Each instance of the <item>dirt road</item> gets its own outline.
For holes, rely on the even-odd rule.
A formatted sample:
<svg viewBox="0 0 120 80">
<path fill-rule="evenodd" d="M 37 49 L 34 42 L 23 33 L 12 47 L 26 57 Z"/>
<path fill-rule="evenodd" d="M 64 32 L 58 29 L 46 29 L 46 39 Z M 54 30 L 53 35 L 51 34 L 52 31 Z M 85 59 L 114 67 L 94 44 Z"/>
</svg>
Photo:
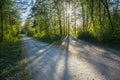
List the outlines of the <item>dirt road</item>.
<svg viewBox="0 0 120 80">
<path fill-rule="evenodd" d="M 98 47 L 83 41 L 77 41 L 73 39 L 70 40 L 68 50 L 69 52 L 64 51 L 64 50 L 59 48 L 55 46 L 49 45 L 49 44 L 38 41 L 35 40 L 29 37 L 23 36 L 23 43 L 26 51 L 27 63 L 27 68 L 29 71 L 29 73 L 34 77 L 31 79 L 36 80 L 120 80 L 120 52 L 110 49 Z M 64 42 L 63 44 L 65 44 Z"/>
</svg>

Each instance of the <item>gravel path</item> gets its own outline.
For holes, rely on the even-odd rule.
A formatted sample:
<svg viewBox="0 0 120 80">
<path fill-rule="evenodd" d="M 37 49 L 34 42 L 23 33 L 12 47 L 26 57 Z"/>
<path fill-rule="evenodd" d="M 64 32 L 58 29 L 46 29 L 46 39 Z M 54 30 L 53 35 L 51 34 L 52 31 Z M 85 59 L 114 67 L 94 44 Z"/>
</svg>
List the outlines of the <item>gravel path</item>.
<svg viewBox="0 0 120 80">
<path fill-rule="evenodd" d="M 38 41 L 35 40 L 29 37 L 23 36 L 23 43 L 26 51 L 27 61 L 27 69 L 28 69 L 30 74 L 32 74 L 33 78 L 31 79 L 36 80 L 120 80 L 120 52 L 115 50 L 100 48 L 88 43 L 83 41 L 70 40 L 68 48 L 69 53 L 65 51 L 64 50 L 54 46 Z M 66 45 L 65 41 L 64 43 L 63 41 L 63 45 Z"/>
</svg>

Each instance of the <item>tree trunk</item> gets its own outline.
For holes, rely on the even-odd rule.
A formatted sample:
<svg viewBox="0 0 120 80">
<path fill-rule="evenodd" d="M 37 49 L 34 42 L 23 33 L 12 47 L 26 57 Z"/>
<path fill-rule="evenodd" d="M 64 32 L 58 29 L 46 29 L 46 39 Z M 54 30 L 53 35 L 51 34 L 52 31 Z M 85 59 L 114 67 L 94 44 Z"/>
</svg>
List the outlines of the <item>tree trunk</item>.
<svg viewBox="0 0 120 80">
<path fill-rule="evenodd" d="M 96 29 L 94 21 L 94 14 L 93 16 L 94 9 L 93 11 L 94 5 L 94 1 L 92 1 L 91 4 L 91 18 L 93 25 L 95 31 L 96 33 Z"/>
<path fill-rule="evenodd" d="M 111 27 L 111 31 L 114 31 L 113 25 L 110 14 L 108 3 L 106 0 L 104 1 L 105 0 L 101 0 L 101 1 L 105 7 L 107 11 L 108 17 Z"/>
<path fill-rule="evenodd" d="M 1 41 L 3 41 L 3 5 L 1 5 L 1 12 L 0 10 L 1 18 Z"/>
<path fill-rule="evenodd" d="M 99 8 L 99 23 L 101 30 L 101 34 L 102 32 L 102 27 L 101 16 L 101 4 L 100 0 L 99 1 L 99 6 L 98 4 Z"/>
<path fill-rule="evenodd" d="M 75 9 L 74 13 L 75 19 L 75 25 L 74 29 L 75 33 L 75 37 L 77 35 L 76 30 L 77 25 L 76 24 L 76 17 L 77 19 L 76 14 L 76 7 L 77 9 L 76 4 L 76 0 L 74 0 L 74 5 Z"/>
<path fill-rule="evenodd" d="M 85 31 L 85 14 L 84 5 L 82 3 L 82 13 L 83 25 L 83 31 Z"/>
</svg>

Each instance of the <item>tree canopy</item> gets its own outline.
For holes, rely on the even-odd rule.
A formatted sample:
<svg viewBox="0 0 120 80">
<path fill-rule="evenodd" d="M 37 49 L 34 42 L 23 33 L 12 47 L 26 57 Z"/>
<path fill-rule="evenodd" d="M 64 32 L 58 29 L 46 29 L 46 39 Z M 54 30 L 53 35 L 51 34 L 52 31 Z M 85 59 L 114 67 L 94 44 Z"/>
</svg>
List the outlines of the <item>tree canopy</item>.
<svg viewBox="0 0 120 80">
<path fill-rule="evenodd" d="M 98 42 L 102 42 L 106 43 L 107 42 L 111 42 L 114 44 L 118 44 L 120 39 L 120 1 L 118 0 L 38 0 L 32 1 L 34 0 L 25 1 L 27 0 L 22 0 L 22 4 L 25 5 L 23 4 L 31 5 L 31 8 L 30 13 L 27 18 L 25 22 L 24 26 L 22 29 L 23 32 L 30 36 L 34 37 L 38 39 L 44 39 L 44 40 L 48 39 L 53 41 L 60 40 L 67 36 L 75 36 L 81 39 L 97 41 Z M 21 24 L 20 14 L 20 10 L 19 8 L 22 7 L 21 10 L 24 10 L 28 7 L 23 7 L 21 6 L 19 7 L 15 4 L 21 2 L 18 0 L 17 1 L 13 0 L 8 0 L 10 1 L 5 0 L 1 0 L 0 3 L 0 40 L 2 41 L 8 39 L 9 39 L 13 36 L 17 35 L 19 33 Z"/>
<path fill-rule="evenodd" d="M 73 35 L 78 37 L 82 39 L 98 41 L 99 42 L 111 42 L 116 44 L 119 43 L 120 37 L 120 14 L 120 1 L 118 0 L 36 0 L 36 1 L 32 8 L 31 9 L 31 17 L 29 17 L 30 25 L 32 26 L 29 26 L 30 29 L 28 30 L 27 28 L 26 32 L 32 33 L 30 35 L 32 36 L 40 39 L 43 38 L 55 39 L 59 37 L 59 39 L 61 39 L 68 35 Z M 28 20 L 28 18 L 26 21 L 27 24 Z M 24 27 L 28 27 L 28 26 L 25 25 Z"/>
</svg>

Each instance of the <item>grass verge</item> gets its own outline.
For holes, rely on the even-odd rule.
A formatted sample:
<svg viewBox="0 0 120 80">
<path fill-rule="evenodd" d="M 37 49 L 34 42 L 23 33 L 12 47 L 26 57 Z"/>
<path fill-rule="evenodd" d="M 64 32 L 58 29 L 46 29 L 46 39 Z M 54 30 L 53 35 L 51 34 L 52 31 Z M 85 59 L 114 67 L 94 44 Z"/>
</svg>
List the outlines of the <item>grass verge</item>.
<svg viewBox="0 0 120 80">
<path fill-rule="evenodd" d="M 54 45 L 54 44 L 58 44 L 61 40 L 58 36 L 58 39 L 57 37 L 53 38 L 49 38 L 45 37 L 41 38 L 33 37 L 36 39 L 46 43 Z"/>
<path fill-rule="evenodd" d="M 101 47 L 111 48 L 116 50 L 120 50 L 120 43 L 114 43 L 107 41 L 109 42 L 102 42 L 95 40 L 85 39 L 79 38 L 79 39 L 93 44 L 97 46 L 103 46 Z"/>
<path fill-rule="evenodd" d="M 14 40 L 12 41 L 5 41 L 1 43 L 0 44 L 0 80 L 29 80 L 29 76 L 26 69 L 25 68 L 26 63 L 25 58 L 22 47 L 22 41 L 20 37 L 18 38 L 14 38 Z"/>
</svg>

